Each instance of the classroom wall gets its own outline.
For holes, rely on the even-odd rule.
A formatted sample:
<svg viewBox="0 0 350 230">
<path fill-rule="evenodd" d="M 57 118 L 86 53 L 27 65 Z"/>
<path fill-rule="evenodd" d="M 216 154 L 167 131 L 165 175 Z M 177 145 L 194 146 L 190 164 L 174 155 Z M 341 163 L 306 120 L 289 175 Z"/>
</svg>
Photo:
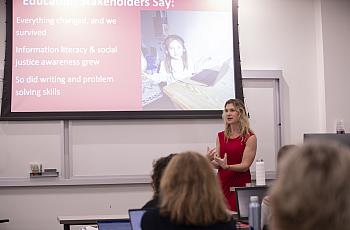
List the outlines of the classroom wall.
<svg viewBox="0 0 350 230">
<path fill-rule="evenodd" d="M 350 95 L 349 91 L 350 83 L 350 75 L 349 71 L 350 61 L 349 55 L 350 51 L 350 1 L 346 0 L 322 0 L 321 8 L 322 16 L 322 28 L 324 56 L 324 67 L 326 114 L 326 122 L 327 130 L 334 132 L 336 120 L 344 120 L 346 131 L 350 132 L 350 106 L 345 102 Z"/>
<path fill-rule="evenodd" d="M 240 1 L 239 13 L 240 37 L 240 45 L 242 65 L 242 69 L 279 69 L 283 70 L 282 112 L 283 114 L 284 136 L 284 143 L 302 143 L 302 134 L 306 132 L 316 132 L 325 131 L 321 129 L 323 121 L 319 119 L 319 99 L 318 90 L 315 86 L 323 79 L 319 79 L 316 73 L 316 57 L 317 55 L 315 42 L 316 38 L 315 25 L 316 27 L 314 6 L 315 2 L 312 0 L 266 0 L 262 1 L 250 0 Z"/>
<path fill-rule="evenodd" d="M 0 230 L 63 230 L 63 225 L 58 224 L 57 216 L 74 215 L 94 215 L 99 214 L 103 215 L 126 214 L 129 208 L 138 208 L 144 204 L 152 196 L 151 189 L 148 185 L 105 185 L 101 186 L 83 186 L 73 187 L 67 186 L 53 187 L 11 188 L 1 188 L 0 193 L 0 217 L 11 219 L 9 223 L 0 224 Z"/>
<path fill-rule="evenodd" d="M 283 144 L 294 143 L 301 143 L 303 133 L 310 132 L 334 131 L 334 119 L 344 119 L 347 130 L 350 130 L 348 117 L 350 112 L 346 102 L 347 96 L 347 89 L 349 81 L 346 67 L 350 64 L 348 59 L 350 35 L 349 26 L 349 0 L 241 0 L 239 9 L 240 39 L 241 56 L 243 69 L 269 70 L 274 69 L 279 69 L 283 71 L 282 87 L 282 102 Z M 59 215 L 118 214 L 125 214 L 127 209 L 139 207 L 151 197 L 151 189 L 149 185 L 140 185 L 76 186 L 34 187 L 0 188 L 0 217 L 10 218 L 11 222 L 0 226 L 4 230 L 22 230 L 46 229 L 55 230 L 62 229 L 55 218 Z M 0 66 L 3 66 L 4 53 L 5 15 L 4 1 L 0 1 Z"/>
</svg>

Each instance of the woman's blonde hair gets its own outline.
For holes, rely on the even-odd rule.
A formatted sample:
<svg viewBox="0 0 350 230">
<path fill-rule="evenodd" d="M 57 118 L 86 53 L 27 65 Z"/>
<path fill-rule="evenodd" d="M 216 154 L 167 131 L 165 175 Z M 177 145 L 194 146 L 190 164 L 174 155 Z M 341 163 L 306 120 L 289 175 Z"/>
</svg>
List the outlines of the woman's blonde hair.
<svg viewBox="0 0 350 230">
<path fill-rule="evenodd" d="M 208 225 L 220 222 L 224 222 L 228 221 L 230 217 L 226 205 L 225 201 L 216 176 L 208 160 L 203 156 L 195 152 L 188 151 L 174 156 L 168 165 L 161 180 L 160 191 L 160 214 L 163 216 L 169 216 L 172 222 L 176 224 L 180 224 L 202 226 Z"/>
<path fill-rule="evenodd" d="M 240 135 L 242 138 L 246 138 L 250 131 L 248 116 L 243 102 L 239 99 L 230 99 L 228 100 L 227 100 L 224 106 L 223 115 L 223 119 L 225 116 L 225 109 L 228 104 L 233 104 L 233 105 L 238 112 L 239 113 Z M 231 128 L 229 124 L 225 123 L 225 128 L 224 132 L 225 136 L 225 139 L 232 137 L 232 132 Z"/>
<path fill-rule="evenodd" d="M 350 185 L 349 181 L 350 169 L 350 150 L 337 144 L 336 143 L 310 143 L 294 150 L 293 152 L 281 160 L 280 169 L 280 176 L 270 194 L 272 215 L 271 226 L 273 230 L 283 229 L 284 230 L 306 230 L 315 229 L 319 230 L 338 229 L 343 229 L 350 225 Z"/>
</svg>

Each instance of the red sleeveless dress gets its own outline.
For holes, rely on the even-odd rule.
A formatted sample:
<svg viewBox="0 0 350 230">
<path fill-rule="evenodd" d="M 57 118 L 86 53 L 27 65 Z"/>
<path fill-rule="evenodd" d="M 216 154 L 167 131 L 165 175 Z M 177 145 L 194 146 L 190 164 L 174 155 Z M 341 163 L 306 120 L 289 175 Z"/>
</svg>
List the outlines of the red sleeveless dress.
<svg viewBox="0 0 350 230">
<path fill-rule="evenodd" d="M 221 184 L 222 189 L 227 201 L 229 208 L 233 211 L 237 211 L 235 193 L 234 191 L 230 191 L 230 187 L 245 187 L 247 183 L 251 183 L 251 175 L 249 170 L 245 172 L 238 172 L 230 170 L 225 170 L 219 167 L 218 172 L 218 177 Z M 254 134 L 251 132 L 249 132 L 248 136 L 242 139 L 242 137 L 238 137 L 233 139 L 229 139 L 226 142 L 224 136 L 224 131 L 218 133 L 218 135 L 220 146 L 220 157 L 223 158 L 225 153 L 227 154 L 227 164 L 232 165 L 241 163 L 247 139 Z"/>
</svg>

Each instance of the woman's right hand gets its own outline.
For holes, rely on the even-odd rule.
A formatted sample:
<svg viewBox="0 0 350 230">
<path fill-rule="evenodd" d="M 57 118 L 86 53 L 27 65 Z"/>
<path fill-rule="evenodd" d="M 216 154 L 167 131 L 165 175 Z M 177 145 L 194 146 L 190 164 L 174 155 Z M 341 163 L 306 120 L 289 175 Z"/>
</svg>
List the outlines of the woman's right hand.
<svg viewBox="0 0 350 230">
<path fill-rule="evenodd" d="M 218 169 L 219 168 L 219 164 L 215 161 L 215 156 L 216 158 L 217 154 L 216 148 L 209 149 L 211 148 L 207 147 L 207 153 L 206 155 L 208 159 L 215 169 Z"/>
<path fill-rule="evenodd" d="M 211 149 L 208 147 L 207 148 L 207 157 L 210 161 L 214 160 L 216 153 L 216 148 L 215 147 Z"/>
</svg>

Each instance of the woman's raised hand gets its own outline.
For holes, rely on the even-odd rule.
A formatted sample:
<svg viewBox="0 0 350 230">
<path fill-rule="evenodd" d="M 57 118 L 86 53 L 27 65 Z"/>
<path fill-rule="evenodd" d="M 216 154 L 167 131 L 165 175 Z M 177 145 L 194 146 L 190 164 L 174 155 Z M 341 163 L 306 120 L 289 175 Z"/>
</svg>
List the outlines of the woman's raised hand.
<svg viewBox="0 0 350 230">
<path fill-rule="evenodd" d="M 219 166 L 224 169 L 228 169 L 227 158 L 227 154 L 225 153 L 223 158 L 219 158 L 221 157 L 217 155 L 215 155 L 215 159 L 214 159 Z"/>
<path fill-rule="evenodd" d="M 214 159 L 217 154 L 216 149 L 215 147 L 210 149 L 211 148 L 207 147 L 207 157 L 210 161 L 214 160 Z"/>
</svg>

